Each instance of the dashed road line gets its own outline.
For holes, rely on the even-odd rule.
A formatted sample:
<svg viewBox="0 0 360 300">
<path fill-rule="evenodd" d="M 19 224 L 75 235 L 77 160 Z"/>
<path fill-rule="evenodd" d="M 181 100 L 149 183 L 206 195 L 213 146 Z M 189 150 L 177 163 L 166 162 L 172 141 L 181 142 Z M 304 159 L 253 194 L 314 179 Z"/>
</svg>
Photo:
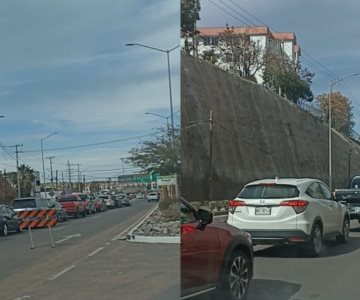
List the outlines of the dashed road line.
<svg viewBox="0 0 360 300">
<path fill-rule="evenodd" d="M 49 280 L 54 280 L 58 278 L 64 274 L 68 272 L 74 268 L 75 268 L 75 265 L 72 265 L 70 266 L 58 273 L 49 278 Z"/>
<path fill-rule="evenodd" d="M 97 249 L 96 250 L 89 254 L 88 253 L 88 257 L 92 257 L 93 256 L 104 249 L 104 247 L 101 247 Z"/>
</svg>

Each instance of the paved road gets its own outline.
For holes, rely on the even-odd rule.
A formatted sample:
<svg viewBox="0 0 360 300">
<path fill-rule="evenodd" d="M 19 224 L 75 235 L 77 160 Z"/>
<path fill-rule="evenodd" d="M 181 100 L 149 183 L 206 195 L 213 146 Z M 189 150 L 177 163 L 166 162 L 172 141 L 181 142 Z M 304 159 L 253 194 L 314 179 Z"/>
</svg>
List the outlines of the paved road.
<svg viewBox="0 0 360 300">
<path fill-rule="evenodd" d="M 360 224 L 356 221 L 352 221 L 351 225 L 352 229 L 351 235 L 351 239 L 348 244 L 339 244 L 333 239 L 326 241 L 323 255 L 318 258 L 304 258 L 297 247 L 283 246 L 270 247 L 260 246 L 255 246 L 255 275 L 248 296 L 248 300 L 337 300 L 341 299 L 352 300 L 356 300 L 360 299 Z M 213 300 L 214 296 L 210 294 L 202 297 L 197 297 L 196 300 Z"/>
<path fill-rule="evenodd" d="M 55 299 L 79 300 L 118 299 L 153 299 L 166 300 L 179 298 L 179 245 L 132 243 L 115 238 L 150 210 L 155 205 L 141 200 L 133 200 L 133 206 L 111 210 L 83 218 L 70 220 L 55 227 L 53 231 L 55 248 L 51 247 L 49 231 L 47 229 L 33 230 L 34 236 L 35 249 L 30 249 L 30 242 L 27 230 L 21 234 L 12 234 L 5 238 L 0 238 L 0 300 L 28 299 L 32 300 Z"/>
</svg>

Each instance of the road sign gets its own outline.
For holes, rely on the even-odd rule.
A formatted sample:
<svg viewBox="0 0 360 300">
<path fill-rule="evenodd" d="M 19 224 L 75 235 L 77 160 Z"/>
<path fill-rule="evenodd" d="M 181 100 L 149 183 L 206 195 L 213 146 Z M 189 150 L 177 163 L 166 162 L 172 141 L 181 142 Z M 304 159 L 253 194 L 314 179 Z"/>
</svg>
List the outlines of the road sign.
<svg viewBox="0 0 360 300">
<path fill-rule="evenodd" d="M 158 186 L 173 185 L 177 185 L 177 176 L 175 175 L 169 175 L 167 176 L 158 176 L 157 179 L 157 184 Z"/>
</svg>

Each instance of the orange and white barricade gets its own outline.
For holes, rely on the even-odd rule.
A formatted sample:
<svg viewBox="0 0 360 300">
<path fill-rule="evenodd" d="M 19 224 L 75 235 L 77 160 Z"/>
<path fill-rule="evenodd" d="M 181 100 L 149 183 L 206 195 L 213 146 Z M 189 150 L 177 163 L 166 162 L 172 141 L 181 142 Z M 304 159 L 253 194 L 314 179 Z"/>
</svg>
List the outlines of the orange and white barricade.
<svg viewBox="0 0 360 300">
<path fill-rule="evenodd" d="M 18 217 L 20 221 L 20 225 L 21 229 L 32 228 L 30 229 L 37 228 L 52 227 L 56 225 L 57 224 L 56 209 L 45 209 L 43 210 L 37 210 L 19 211 L 18 213 Z"/>
<path fill-rule="evenodd" d="M 52 248 L 55 248 L 53 241 L 52 233 L 51 228 L 55 226 L 57 223 L 56 209 L 46 209 L 42 210 L 35 210 L 21 211 L 17 212 L 20 223 L 20 229 L 29 229 L 29 233 L 31 245 L 31 249 L 35 248 L 32 235 L 31 230 L 35 228 L 43 228 L 48 227 L 51 241 Z"/>
</svg>

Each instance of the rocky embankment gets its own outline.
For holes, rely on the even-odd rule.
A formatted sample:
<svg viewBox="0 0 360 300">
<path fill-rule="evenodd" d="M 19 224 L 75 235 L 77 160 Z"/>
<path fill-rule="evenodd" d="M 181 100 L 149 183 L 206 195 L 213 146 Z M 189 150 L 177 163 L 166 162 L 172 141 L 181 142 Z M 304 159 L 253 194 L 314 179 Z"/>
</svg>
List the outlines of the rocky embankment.
<svg viewBox="0 0 360 300">
<path fill-rule="evenodd" d="M 180 235 L 180 218 L 179 211 L 170 211 L 162 212 L 158 207 L 133 233 L 134 235 L 147 236 L 154 236 L 158 237 L 167 236 L 176 236 Z"/>
</svg>

